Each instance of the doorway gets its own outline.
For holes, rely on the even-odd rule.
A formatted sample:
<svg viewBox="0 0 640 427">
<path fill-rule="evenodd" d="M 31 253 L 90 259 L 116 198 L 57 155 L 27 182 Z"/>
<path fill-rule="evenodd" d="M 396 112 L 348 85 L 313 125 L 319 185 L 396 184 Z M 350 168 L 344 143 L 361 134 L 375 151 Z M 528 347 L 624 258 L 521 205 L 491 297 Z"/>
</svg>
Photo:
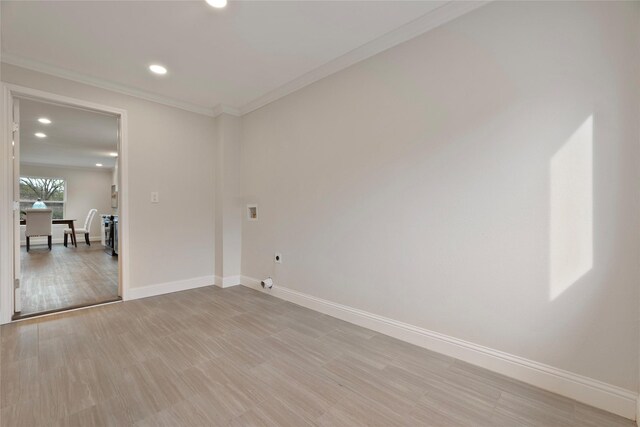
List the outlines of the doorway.
<svg viewBox="0 0 640 427">
<path fill-rule="evenodd" d="M 7 88 L 10 122 L 12 163 L 9 173 L 12 185 L 10 192 L 13 205 L 13 280 L 11 316 L 10 320 L 14 320 L 121 300 L 123 293 L 123 257 L 127 240 L 124 216 L 126 212 L 126 187 L 122 168 L 125 112 L 23 88 Z M 6 319 L 6 302 L 2 308 L 2 324 Z M 3 289 L 2 296 L 7 295 L 7 290 Z"/>
</svg>

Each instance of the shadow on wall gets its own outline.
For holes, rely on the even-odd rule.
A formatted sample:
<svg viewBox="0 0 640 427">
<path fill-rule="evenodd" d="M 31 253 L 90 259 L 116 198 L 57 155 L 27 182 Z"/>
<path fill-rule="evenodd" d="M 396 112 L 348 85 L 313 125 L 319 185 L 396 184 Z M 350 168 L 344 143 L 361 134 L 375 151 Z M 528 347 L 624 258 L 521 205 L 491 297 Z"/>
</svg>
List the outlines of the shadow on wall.
<svg viewBox="0 0 640 427">
<path fill-rule="evenodd" d="M 568 139 L 550 160 L 550 263 L 549 296 L 550 301 L 554 300 L 593 268 L 593 116 L 589 116 Z"/>
</svg>

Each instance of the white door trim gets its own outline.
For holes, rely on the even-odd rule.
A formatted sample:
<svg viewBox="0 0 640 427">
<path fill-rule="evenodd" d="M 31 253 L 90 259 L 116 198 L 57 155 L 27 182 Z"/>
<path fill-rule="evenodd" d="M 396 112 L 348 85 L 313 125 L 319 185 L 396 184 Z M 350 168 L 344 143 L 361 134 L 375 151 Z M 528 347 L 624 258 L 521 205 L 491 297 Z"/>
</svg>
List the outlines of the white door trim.
<svg viewBox="0 0 640 427">
<path fill-rule="evenodd" d="M 7 83 L 2 83 L 4 110 L 3 122 L 4 130 L 1 142 L 2 161 L 0 163 L 0 176 L 2 180 L 0 186 L 0 324 L 9 323 L 14 312 L 13 283 L 13 222 L 12 217 L 13 187 L 13 168 L 11 156 L 12 121 L 11 114 L 12 110 L 11 97 L 29 98 L 69 105 L 86 109 L 113 114 L 119 116 L 119 181 L 118 185 L 119 201 L 119 294 L 125 300 L 129 284 L 129 250 L 130 246 L 129 219 L 128 153 L 127 114 L 126 110 L 47 92 L 26 87 Z"/>
</svg>

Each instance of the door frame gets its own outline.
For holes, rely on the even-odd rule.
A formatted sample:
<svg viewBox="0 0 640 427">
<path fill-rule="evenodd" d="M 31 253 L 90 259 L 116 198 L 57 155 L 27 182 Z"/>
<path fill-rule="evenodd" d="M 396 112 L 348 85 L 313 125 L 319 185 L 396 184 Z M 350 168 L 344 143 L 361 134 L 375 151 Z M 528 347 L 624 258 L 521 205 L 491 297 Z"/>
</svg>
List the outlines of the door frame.
<svg viewBox="0 0 640 427">
<path fill-rule="evenodd" d="M 130 246 L 129 231 L 129 205 L 127 111 L 122 109 L 12 84 L 2 83 L 4 113 L 2 119 L 4 131 L 1 140 L 0 183 L 0 324 L 11 323 L 14 312 L 14 269 L 13 262 L 14 248 L 13 189 L 13 163 L 11 150 L 13 99 L 17 97 L 56 103 L 114 115 L 118 116 L 119 132 L 118 157 L 118 190 L 119 238 L 118 261 L 119 269 L 118 294 L 125 301 L 129 284 L 129 250 Z"/>
</svg>

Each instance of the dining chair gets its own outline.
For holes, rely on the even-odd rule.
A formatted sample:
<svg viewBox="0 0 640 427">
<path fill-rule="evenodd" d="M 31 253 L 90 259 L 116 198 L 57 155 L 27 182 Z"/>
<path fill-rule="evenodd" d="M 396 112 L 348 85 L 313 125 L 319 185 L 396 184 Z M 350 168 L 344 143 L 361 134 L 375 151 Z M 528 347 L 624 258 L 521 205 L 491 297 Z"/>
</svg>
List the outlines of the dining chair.
<svg viewBox="0 0 640 427">
<path fill-rule="evenodd" d="M 92 222 L 94 217 L 97 212 L 97 209 L 90 209 L 87 216 L 83 228 L 75 228 L 76 235 L 80 234 L 84 234 L 86 244 L 90 246 L 89 234 Z M 64 246 L 67 247 L 68 239 L 68 235 L 72 234 L 72 229 L 64 229 Z"/>
<path fill-rule="evenodd" d="M 26 243 L 26 247 L 27 253 L 30 249 L 30 238 L 38 236 L 48 236 L 48 247 L 50 251 L 52 248 L 52 209 L 25 209 L 26 217 L 26 227 L 25 231 Z"/>
</svg>

